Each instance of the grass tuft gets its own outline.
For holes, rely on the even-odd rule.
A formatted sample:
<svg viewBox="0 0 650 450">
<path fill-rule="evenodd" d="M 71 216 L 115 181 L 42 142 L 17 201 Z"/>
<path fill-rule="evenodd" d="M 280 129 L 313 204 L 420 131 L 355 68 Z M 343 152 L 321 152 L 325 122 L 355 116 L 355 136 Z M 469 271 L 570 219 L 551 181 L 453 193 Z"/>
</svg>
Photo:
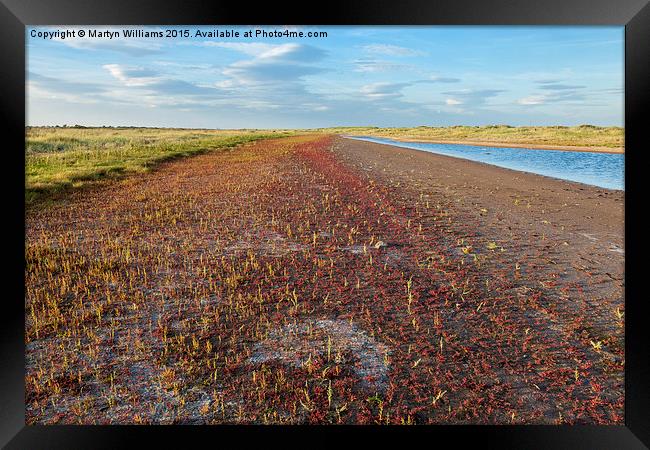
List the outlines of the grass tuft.
<svg viewBox="0 0 650 450">
<path fill-rule="evenodd" d="M 320 129 L 325 132 L 332 133 L 364 135 L 391 138 L 454 141 L 459 141 L 514 144 L 590 147 L 623 148 L 624 144 L 624 129 L 620 127 L 600 127 L 592 125 L 583 125 L 570 127 L 562 126 L 516 127 L 507 125 L 489 125 L 485 126 L 468 126 L 434 127 L 422 126 L 410 128 L 351 127 Z"/>
<path fill-rule="evenodd" d="M 161 162 L 175 158 L 189 156 L 212 150 L 229 148 L 252 141 L 291 134 L 290 132 L 249 130 L 208 130 L 127 128 L 27 127 L 26 132 L 25 159 L 25 199 L 28 206 L 44 199 L 50 194 L 95 183 L 104 179 L 120 177 L 129 173 L 145 172 Z"/>
</svg>

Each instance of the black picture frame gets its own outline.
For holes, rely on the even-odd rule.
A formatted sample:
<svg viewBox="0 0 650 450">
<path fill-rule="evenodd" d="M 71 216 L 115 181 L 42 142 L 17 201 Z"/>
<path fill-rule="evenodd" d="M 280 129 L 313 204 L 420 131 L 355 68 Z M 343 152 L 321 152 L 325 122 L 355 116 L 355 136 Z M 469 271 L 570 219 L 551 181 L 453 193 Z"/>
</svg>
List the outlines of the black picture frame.
<svg viewBox="0 0 650 450">
<path fill-rule="evenodd" d="M 6 247 L 5 285 L 12 288 L 2 296 L 3 305 L 0 332 L 0 444 L 12 449 L 57 448 L 122 448 L 145 438 L 147 446 L 190 447 L 188 439 L 201 438 L 214 445 L 226 445 L 226 438 L 242 434 L 247 443 L 251 438 L 268 439 L 272 435 L 285 443 L 298 438 L 306 446 L 315 443 L 337 445 L 347 442 L 342 433 L 362 434 L 365 439 L 405 443 L 417 435 L 428 446 L 473 444 L 485 448 L 515 448 L 628 449 L 650 447 L 649 351 L 643 307 L 645 299 L 641 282 L 644 255 L 641 184 L 644 176 L 643 151 L 645 124 L 642 118 L 647 107 L 650 88 L 650 7 L 647 0 L 542 0 L 527 2 L 507 0 L 476 1 L 468 0 L 407 1 L 396 3 L 337 1 L 280 7 L 275 1 L 253 5 L 246 2 L 230 2 L 106 0 L 94 2 L 86 0 L 0 0 L 0 113 L 5 130 L 2 140 L 7 169 L 4 175 L 4 224 L 11 230 Z M 626 206 L 625 210 L 626 256 L 625 271 L 626 337 L 625 426 L 441 426 L 408 428 L 348 427 L 241 427 L 25 426 L 24 379 L 24 305 L 19 299 L 24 290 L 24 243 L 19 236 L 24 230 L 24 161 L 25 115 L 25 27 L 35 25 L 85 25 L 254 24 L 377 25 L 625 25 L 625 174 Z"/>
</svg>

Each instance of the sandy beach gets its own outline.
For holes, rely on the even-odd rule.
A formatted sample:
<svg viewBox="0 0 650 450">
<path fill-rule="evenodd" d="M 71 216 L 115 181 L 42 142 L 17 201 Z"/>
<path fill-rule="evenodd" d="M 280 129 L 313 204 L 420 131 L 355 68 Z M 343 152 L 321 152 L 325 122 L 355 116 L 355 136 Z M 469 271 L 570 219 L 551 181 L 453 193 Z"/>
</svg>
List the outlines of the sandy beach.
<svg viewBox="0 0 650 450">
<path fill-rule="evenodd" d="M 624 192 L 612 190 L 511 170 L 477 162 L 388 145 L 340 138 L 334 150 L 349 165 L 380 179 L 398 191 L 405 202 L 414 202 L 424 195 L 448 211 L 455 232 L 462 230 L 482 245 L 492 241 L 503 247 L 507 256 L 505 264 L 518 264 L 522 273 L 541 279 L 549 272 L 558 272 L 562 280 L 579 282 L 582 290 L 590 294 L 593 310 L 588 318 L 601 334 L 616 332 L 622 340 L 622 329 L 616 325 L 614 310 L 623 306 L 624 248 Z M 572 308 L 571 302 L 563 301 L 556 304 L 561 308 Z M 558 299 L 565 298 L 567 294 L 557 293 Z"/>
</svg>

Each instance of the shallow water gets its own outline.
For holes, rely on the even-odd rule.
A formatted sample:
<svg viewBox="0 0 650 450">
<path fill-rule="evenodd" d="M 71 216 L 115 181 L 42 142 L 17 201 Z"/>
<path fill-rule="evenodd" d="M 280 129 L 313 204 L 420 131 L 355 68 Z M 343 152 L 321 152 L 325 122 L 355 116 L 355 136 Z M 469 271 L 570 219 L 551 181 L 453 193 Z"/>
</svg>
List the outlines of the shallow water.
<svg viewBox="0 0 650 450">
<path fill-rule="evenodd" d="M 577 182 L 609 189 L 624 190 L 624 154 L 616 154 L 532 149 L 524 148 L 488 147 L 457 144 L 445 144 L 418 142 L 405 142 L 384 138 L 361 136 L 345 136 L 354 139 L 387 144 L 401 147 L 414 149 L 491 164 L 497 166 Z"/>
</svg>

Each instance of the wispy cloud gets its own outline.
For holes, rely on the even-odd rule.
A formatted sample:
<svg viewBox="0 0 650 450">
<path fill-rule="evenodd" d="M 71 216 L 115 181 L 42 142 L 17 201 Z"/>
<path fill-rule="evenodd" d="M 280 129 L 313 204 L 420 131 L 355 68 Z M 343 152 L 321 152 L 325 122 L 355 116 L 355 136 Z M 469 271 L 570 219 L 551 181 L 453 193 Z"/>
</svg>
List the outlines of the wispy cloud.
<svg viewBox="0 0 650 450">
<path fill-rule="evenodd" d="M 521 105 L 536 105 L 543 104 L 547 101 L 547 96 L 543 95 L 532 95 L 527 97 L 521 98 L 517 100 L 517 103 Z"/>
<path fill-rule="evenodd" d="M 582 85 L 574 85 L 564 84 L 557 82 L 550 83 L 548 82 L 542 82 L 538 89 L 557 91 L 568 90 L 572 90 L 582 89 L 586 87 Z"/>
<path fill-rule="evenodd" d="M 138 37 L 112 39 L 86 36 L 82 37 L 75 36 L 62 39 L 60 37 L 56 37 L 51 41 L 60 43 L 64 45 L 78 50 L 99 51 L 109 51 L 134 56 L 145 56 L 160 53 L 164 47 L 164 42 L 162 39 L 150 38 L 136 38 Z M 122 33 L 123 30 L 131 29 L 131 27 L 122 28 L 108 27 L 100 30 Z M 159 28 L 150 28 L 149 31 L 163 31 Z M 71 27 L 57 27 L 57 30 L 65 30 Z"/>
<path fill-rule="evenodd" d="M 102 67 L 109 71 L 111 75 L 127 86 L 145 86 L 154 84 L 160 81 L 160 78 L 156 72 L 142 67 L 131 67 L 118 64 L 107 64 Z"/>
<path fill-rule="evenodd" d="M 411 83 L 399 83 L 377 82 L 362 86 L 360 90 L 361 94 L 367 98 L 373 100 L 383 100 L 391 98 L 398 98 L 403 95 L 401 91 L 404 88 L 411 85 Z"/>
<path fill-rule="evenodd" d="M 310 64 L 323 58 L 325 54 L 324 50 L 301 44 L 291 43 L 277 45 L 265 46 L 237 46 L 232 48 L 250 55 L 255 54 L 253 59 L 238 61 L 229 65 L 221 72 L 227 79 L 217 84 L 219 87 L 230 88 L 241 86 L 256 86 L 291 82 L 298 83 L 304 76 L 321 72 L 325 69 Z"/>
<path fill-rule="evenodd" d="M 115 64 L 108 64 L 103 66 L 107 70 L 118 80 L 125 86 L 129 87 L 138 88 L 146 95 L 148 94 L 163 95 L 170 97 L 181 96 L 206 96 L 206 101 L 221 93 L 213 86 L 201 86 L 182 80 L 167 77 L 153 70 L 140 67 L 126 66 Z"/>
<path fill-rule="evenodd" d="M 416 56 L 420 56 L 426 54 L 423 51 L 389 44 L 371 44 L 363 46 L 363 48 L 367 53 L 384 55 L 388 56 L 407 57 Z"/>
<path fill-rule="evenodd" d="M 519 99 L 515 102 L 521 105 L 543 105 L 551 103 L 557 103 L 574 101 L 583 101 L 588 97 L 584 90 L 587 86 L 581 85 L 564 84 L 559 80 L 541 80 L 537 81 L 538 87 L 542 92 L 533 94 Z"/>
<path fill-rule="evenodd" d="M 403 97 L 402 89 L 420 84 L 457 83 L 460 79 L 449 77 L 432 76 L 430 79 L 421 79 L 397 83 L 389 82 L 380 82 L 370 83 L 362 86 L 360 90 L 361 94 L 365 97 L 372 100 L 397 99 Z M 479 91 L 461 90 L 453 93 L 462 96 L 468 96 L 472 94 L 478 97 L 482 93 L 486 94 L 490 91 Z M 453 100 L 458 104 L 463 103 L 457 100 Z"/>
<path fill-rule="evenodd" d="M 460 90 L 443 92 L 442 94 L 450 97 L 447 101 L 448 105 L 452 104 L 456 105 L 479 106 L 483 105 L 491 98 L 505 92 L 505 90 L 497 89 L 462 89 Z"/>
<path fill-rule="evenodd" d="M 222 48 L 231 50 L 248 55 L 257 57 L 269 52 L 279 46 L 271 44 L 259 42 L 230 42 L 208 41 L 204 41 L 196 44 L 207 47 Z"/>
<path fill-rule="evenodd" d="M 383 72 L 399 70 L 407 70 L 412 68 L 412 66 L 393 62 L 384 60 L 368 59 L 360 59 L 355 61 L 354 60 L 355 68 L 355 72 L 364 72 L 368 73 L 379 72 Z"/>
<path fill-rule="evenodd" d="M 461 81 L 461 79 L 452 77 L 433 76 L 429 79 L 431 80 L 425 80 L 427 81 L 437 83 L 457 83 Z"/>
<path fill-rule="evenodd" d="M 89 82 L 74 82 L 46 76 L 33 72 L 28 72 L 26 79 L 29 98 L 44 98 L 58 100 L 62 100 L 71 103 L 95 103 L 99 101 L 98 96 L 106 92 L 106 88 L 100 84 Z"/>
<path fill-rule="evenodd" d="M 90 82 L 76 82 L 68 81 L 52 77 L 46 76 L 33 72 L 29 72 L 26 78 L 29 83 L 35 84 L 56 92 L 72 92 L 80 94 L 87 94 L 98 93 L 104 91 L 105 87 L 98 83 Z"/>
</svg>

